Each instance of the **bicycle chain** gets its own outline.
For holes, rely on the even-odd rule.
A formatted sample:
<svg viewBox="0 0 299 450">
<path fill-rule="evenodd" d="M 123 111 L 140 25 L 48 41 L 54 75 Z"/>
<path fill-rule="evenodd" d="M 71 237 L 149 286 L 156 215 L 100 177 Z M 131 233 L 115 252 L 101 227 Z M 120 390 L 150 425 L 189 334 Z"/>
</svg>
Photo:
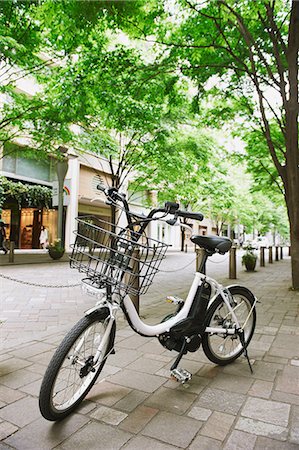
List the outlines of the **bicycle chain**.
<svg viewBox="0 0 299 450">
<path fill-rule="evenodd" d="M 64 285 L 56 284 L 58 285 L 53 285 L 42 284 L 26 281 L 17 279 L 0 273 L 0 277 L 8 280 L 16 282 L 21 284 L 38 287 L 51 288 L 65 288 L 76 287 L 81 285 L 81 281 L 80 283 Z"/>
</svg>

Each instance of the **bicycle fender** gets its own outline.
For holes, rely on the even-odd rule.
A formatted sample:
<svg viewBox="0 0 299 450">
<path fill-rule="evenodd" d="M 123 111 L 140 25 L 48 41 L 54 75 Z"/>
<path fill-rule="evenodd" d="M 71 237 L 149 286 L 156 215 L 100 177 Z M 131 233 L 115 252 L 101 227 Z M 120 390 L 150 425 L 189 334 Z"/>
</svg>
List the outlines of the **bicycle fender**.
<svg viewBox="0 0 299 450">
<path fill-rule="evenodd" d="M 259 302 L 255 295 L 246 287 L 242 285 L 232 284 L 234 285 L 225 286 L 225 289 L 232 290 L 230 289 L 236 288 L 240 288 L 246 291 L 249 295 L 255 302 Z M 221 294 L 218 293 L 218 295 L 214 295 L 210 300 L 208 307 L 210 307 L 212 304 Z"/>
<path fill-rule="evenodd" d="M 104 316 L 104 317 L 109 315 L 110 313 L 109 308 L 97 305 L 93 307 L 86 311 L 85 311 L 84 315 L 87 316 L 97 315 Z"/>
<path fill-rule="evenodd" d="M 256 301 L 257 301 L 257 299 L 255 295 L 253 294 L 251 290 L 246 287 L 242 285 L 233 284 L 233 285 L 226 286 L 226 289 L 231 290 L 229 289 L 236 288 L 240 288 L 244 290 Z"/>
</svg>

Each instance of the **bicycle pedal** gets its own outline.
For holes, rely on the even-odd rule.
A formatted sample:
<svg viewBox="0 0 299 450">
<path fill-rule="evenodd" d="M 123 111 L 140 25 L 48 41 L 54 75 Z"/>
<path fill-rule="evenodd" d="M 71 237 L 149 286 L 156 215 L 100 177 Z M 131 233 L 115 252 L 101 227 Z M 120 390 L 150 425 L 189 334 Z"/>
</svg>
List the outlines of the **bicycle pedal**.
<svg viewBox="0 0 299 450">
<path fill-rule="evenodd" d="M 192 376 L 192 374 L 186 370 L 181 368 L 179 368 L 171 370 L 171 377 L 175 379 L 177 381 L 183 384 L 191 380 Z"/>
</svg>

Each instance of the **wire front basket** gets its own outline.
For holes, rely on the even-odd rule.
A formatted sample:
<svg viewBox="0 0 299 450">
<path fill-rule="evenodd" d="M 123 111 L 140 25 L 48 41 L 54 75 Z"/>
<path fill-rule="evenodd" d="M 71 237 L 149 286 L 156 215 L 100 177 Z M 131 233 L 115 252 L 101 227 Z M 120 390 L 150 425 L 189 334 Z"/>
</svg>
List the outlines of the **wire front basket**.
<svg viewBox="0 0 299 450">
<path fill-rule="evenodd" d="M 107 285 L 117 288 L 122 292 L 137 295 L 146 293 L 153 280 L 154 276 L 158 272 L 160 264 L 165 255 L 168 245 L 159 241 L 149 238 L 145 234 L 141 234 L 134 229 L 122 228 L 95 217 L 88 216 L 75 219 L 78 221 L 78 229 L 75 233 L 76 239 L 72 247 L 73 249 L 70 259 L 70 264 L 72 268 L 76 268 L 81 272 L 86 274 L 88 278 L 92 279 L 93 285 L 99 287 L 103 287 Z"/>
</svg>

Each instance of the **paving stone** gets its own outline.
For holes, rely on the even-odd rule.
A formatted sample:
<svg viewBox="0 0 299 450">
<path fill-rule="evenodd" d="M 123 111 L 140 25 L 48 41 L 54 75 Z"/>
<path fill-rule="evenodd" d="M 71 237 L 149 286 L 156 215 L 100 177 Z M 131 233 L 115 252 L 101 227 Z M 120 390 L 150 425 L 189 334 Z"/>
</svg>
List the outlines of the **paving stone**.
<svg viewBox="0 0 299 450">
<path fill-rule="evenodd" d="M 89 419 L 81 415 L 73 414 L 63 421 L 53 424 L 41 418 L 33 422 L 21 429 L 13 435 L 6 439 L 5 443 L 19 450 L 48 450 L 54 448 L 68 437 L 74 433 L 87 423 Z M 80 448 L 79 444 L 76 448 Z M 99 425 L 98 421 L 96 425 Z"/>
<path fill-rule="evenodd" d="M 280 364 L 270 363 L 262 361 L 255 361 L 253 368 L 253 375 L 249 370 L 246 360 L 240 361 L 240 359 L 232 364 L 225 366 L 224 371 L 226 373 L 230 373 L 234 375 L 240 375 L 263 380 L 266 381 L 271 381 L 273 382 L 276 376 L 278 370 L 280 370 L 284 367 Z"/>
<path fill-rule="evenodd" d="M 278 377 L 277 383 L 275 389 L 279 391 L 281 391 L 292 394 L 297 395 L 299 394 L 299 367 L 293 366 L 285 366 L 285 367 L 282 373 Z"/>
<path fill-rule="evenodd" d="M 120 428 L 126 431 L 136 434 L 140 432 L 158 412 L 158 409 L 151 408 L 143 405 L 138 407 L 120 424 Z"/>
<path fill-rule="evenodd" d="M 272 391 L 271 398 L 273 400 L 279 401 L 296 405 L 299 405 L 299 395 L 290 394 L 283 392 L 277 391 L 273 390 L 275 391 Z"/>
<path fill-rule="evenodd" d="M 264 422 L 247 418 L 242 418 L 242 417 L 238 419 L 235 427 L 236 429 L 250 433 L 254 435 L 257 435 L 269 437 L 279 440 L 285 441 L 287 439 L 288 429 L 284 427 L 279 426 Z"/>
<path fill-rule="evenodd" d="M 274 341 L 275 337 L 276 336 L 266 335 L 261 335 L 260 340 L 260 342 L 264 342 L 269 343 L 271 344 Z"/>
<path fill-rule="evenodd" d="M 298 450 L 298 445 L 287 442 L 283 442 L 272 439 L 265 437 L 258 436 L 256 441 L 255 450 Z"/>
<path fill-rule="evenodd" d="M 8 422 L 4 421 L 0 423 L 0 440 L 3 440 L 14 433 L 18 430 L 18 427 Z"/>
<path fill-rule="evenodd" d="M 40 412 L 39 412 L 37 399 L 31 397 L 27 397 L 19 400 L 5 407 L 0 410 L 0 416 L 1 418 L 10 422 L 20 427 L 22 427 L 34 421 L 38 417 L 40 417 Z"/>
<path fill-rule="evenodd" d="M 112 383 L 116 383 L 129 388 L 136 389 L 149 393 L 153 392 L 162 385 L 165 381 L 165 379 L 159 376 L 148 374 L 136 372 L 125 369 L 120 372 L 112 376 L 110 379 Z"/>
<path fill-rule="evenodd" d="M 117 347 L 119 348 L 132 349 L 136 349 L 148 343 L 149 342 L 149 338 L 143 337 L 136 334 L 124 339 L 117 343 Z"/>
<path fill-rule="evenodd" d="M 1 363 L 0 370 L 0 381 L 6 375 L 24 368 L 30 366 L 32 363 L 24 359 L 16 358 L 11 358 Z"/>
<path fill-rule="evenodd" d="M 232 432 L 223 448 L 225 450 L 253 450 L 255 445 L 256 439 L 256 438 L 251 435 L 241 431 L 236 431 L 236 430 Z"/>
<path fill-rule="evenodd" d="M 194 406 L 198 406 L 222 412 L 226 412 L 230 414 L 237 414 L 245 400 L 245 395 L 235 393 L 216 389 L 207 388 L 199 397 Z"/>
<path fill-rule="evenodd" d="M 92 422 L 83 427 L 83 428 L 75 433 L 68 439 L 57 447 L 57 449 L 72 450 L 75 448 L 81 448 L 93 450 L 119 450 L 130 439 L 132 435 L 126 432 L 119 430 L 108 425 L 97 422 Z"/>
<path fill-rule="evenodd" d="M 97 403 L 84 399 L 78 406 L 76 410 L 76 413 L 84 414 L 88 414 L 95 409 L 98 405 Z"/>
<path fill-rule="evenodd" d="M 256 398 L 248 398 L 241 412 L 241 415 L 246 417 L 271 423 L 275 425 L 279 425 L 287 428 L 290 411 L 290 406 L 284 403 L 277 402 Z"/>
<path fill-rule="evenodd" d="M 218 366 L 213 365 L 209 364 L 205 364 L 197 373 L 197 375 L 203 377 L 212 379 L 211 378 L 217 377 L 216 376 L 221 370 L 222 369 Z"/>
<path fill-rule="evenodd" d="M 144 356 L 145 358 L 157 361 L 160 361 L 165 363 L 169 363 L 173 358 L 170 356 L 163 355 L 151 353 L 145 353 Z"/>
<path fill-rule="evenodd" d="M 14 389 L 12 389 L 3 385 L 0 385 L 0 398 L 4 403 L 9 404 L 14 402 L 26 396 L 25 394 L 21 392 Z"/>
<path fill-rule="evenodd" d="M 188 450 L 218 450 L 222 449 L 222 445 L 221 441 L 207 437 L 208 436 L 197 435 L 191 444 L 188 448 Z"/>
<path fill-rule="evenodd" d="M 256 380 L 251 387 L 248 392 L 248 395 L 256 397 L 261 397 L 266 399 L 270 398 L 273 387 L 273 383 L 271 382 L 260 380 Z"/>
<path fill-rule="evenodd" d="M 127 412 L 131 412 L 149 396 L 149 394 L 141 391 L 136 390 L 132 390 L 129 394 L 124 397 L 114 405 L 114 407 L 120 410 Z"/>
<path fill-rule="evenodd" d="M 26 370 L 32 372 L 36 374 L 40 374 L 43 377 L 45 373 L 47 366 L 47 365 L 37 363 L 33 363 L 33 364 L 27 367 Z"/>
<path fill-rule="evenodd" d="M 294 406 L 296 407 L 293 407 L 293 412 L 291 421 L 290 434 L 290 441 L 299 445 L 299 408 L 298 406 Z"/>
<path fill-rule="evenodd" d="M 39 395 L 41 383 L 41 379 L 39 379 L 35 381 L 19 388 L 19 390 L 23 392 L 32 396 L 38 397 Z"/>
<path fill-rule="evenodd" d="M 185 448 L 189 445 L 200 428 L 201 427 L 201 423 L 190 418 L 180 416 L 166 412 L 161 412 L 155 416 L 147 426 L 142 430 L 141 434 L 157 439 L 172 445 Z"/>
<path fill-rule="evenodd" d="M 233 392 L 242 394 L 246 394 L 251 386 L 253 382 L 253 380 L 249 378 L 245 377 L 230 375 L 223 373 L 219 373 L 219 375 L 211 382 L 210 387 L 213 388 L 220 389 Z"/>
<path fill-rule="evenodd" d="M 189 382 L 182 384 L 171 378 L 164 384 L 164 387 L 168 387 L 167 388 L 180 390 L 185 392 L 185 391 L 197 394 L 201 393 L 205 388 L 211 381 L 211 379 L 201 377 L 194 375 Z"/>
<path fill-rule="evenodd" d="M 142 346 L 142 351 L 144 354 L 146 353 L 163 354 L 165 350 L 165 348 L 159 343 L 157 339 L 155 340 L 153 340 L 149 341 Z M 169 356 L 171 352 L 167 352 L 167 354 L 162 356 Z"/>
<path fill-rule="evenodd" d="M 271 343 L 264 342 L 258 341 L 259 342 L 253 341 L 250 344 L 250 350 L 251 352 L 255 350 L 259 350 L 267 352 L 270 349 Z"/>
<path fill-rule="evenodd" d="M 101 372 L 99 379 L 103 379 L 101 380 L 108 378 L 112 375 L 113 375 L 118 372 L 121 371 L 121 368 L 114 366 L 110 364 L 105 364 L 105 365 Z"/>
<path fill-rule="evenodd" d="M 13 351 L 10 353 L 12 354 L 16 357 L 29 359 L 34 356 L 39 355 L 49 350 L 53 352 L 54 348 L 54 346 L 53 345 L 41 342 L 35 342 L 37 343 L 32 343 L 29 345 Z"/>
<path fill-rule="evenodd" d="M 0 384 L 2 384 L 8 387 L 15 389 L 17 389 L 39 379 L 41 380 L 41 378 L 40 374 L 37 374 L 25 369 L 21 369 L 9 374 L 5 375 L 0 378 Z"/>
<path fill-rule="evenodd" d="M 151 439 L 147 437 L 143 436 L 138 436 L 131 439 L 128 444 L 125 445 L 122 450 L 142 450 L 146 449 L 161 450 L 172 450 L 179 449 L 178 447 L 160 442 L 154 439 Z"/>
<path fill-rule="evenodd" d="M 141 357 L 128 365 L 126 369 L 135 370 L 140 372 L 144 372 L 150 374 L 154 374 L 159 370 L 165 365 L 165 362 L 157 361 L 151 360 L 153 359 L 148 359 L 144 357 Z"/>
<path fill-rule="evenodd" d="M 53 350 L 51 350 L 38 355 L 33 356 L 29 359 L 34 363 L 36 363 L 41 365 L 48 366 L 49 363 L 53 355 Z"/>
<path fill-rule="evenodd" d="M 178 414 L 184 414 L 194 401 L 197 397 L 195 394 L 184 392 L 177 390 L 170 390 L 164 387 L 161 387 L 152 395 L 145 401 L 145 404 L 150 407 Z"/>
<path fill-rule="evenodd" d="M 102 421 L 110 425 L 119 425 L 127 416 L 127 414 L 123 412 L 118 411 L 114 409 L 103 406 L 101 406 L 96 408 L 90 415 L 90 417 L 94 418 L 94 419 Z"/>
<path fill-rule="evenodd" d="M 208 420 L 200 431 L 200 434 L 219 440 L 223 441 L 226 437 L 235 419 L 235 417 L 231 415 L 220 412 L 214 411 Z"/>
<path fill-rule="evenodd" d="M 131 392 L 131 390 L 125 387 L 123 387 L 117 384 L 110 383 L 107 381 L 102 381 L 95 384 L 90 391 L 86 397 L 86 399 L 91 401 L 100 403 L 106 406 L 111 406 L 113 405 Z"/>
<path fill-rule="evenodd" d="M 272 363 L 282 364 L 284 365 L 288 364 L 288 360 L 287 358 L 277 357 L 279 356 L 275 356 L 269 355 L 268 352 L 264 358 L 264 361 Z"/>
<path fill-rule="evenodd" d="M 298 357 L 299 340 L 299 336 L 293 335 L 282 334 L 278 334 L 272 344 L 271 349 L 269 353 L 272 354 L 279 354 L 280 356 L 280 352 L 278 353 L 279 348 L 282 352 L 281 356 L 291 358 Z"/>
<path fill-rule="evenodd" d="M 194 407 L 193 406 L 187 415 L 192 418 L 197 419 L 195 420 L 205 421 L 209 418 L 212 413 L 212 411 L 208 409 L 199 407 Z"/>
<path fill-rule="evenodd" d="M 110 363 L 114 366 L 122 368 L 126 366 L 130 363 L 134 361 L 142 356 L 142 353 L 139 351 L 129 349 L 117 348 L 115 354 L 110 356 L 109 359 L 109 363 Z"/>
</svg>

